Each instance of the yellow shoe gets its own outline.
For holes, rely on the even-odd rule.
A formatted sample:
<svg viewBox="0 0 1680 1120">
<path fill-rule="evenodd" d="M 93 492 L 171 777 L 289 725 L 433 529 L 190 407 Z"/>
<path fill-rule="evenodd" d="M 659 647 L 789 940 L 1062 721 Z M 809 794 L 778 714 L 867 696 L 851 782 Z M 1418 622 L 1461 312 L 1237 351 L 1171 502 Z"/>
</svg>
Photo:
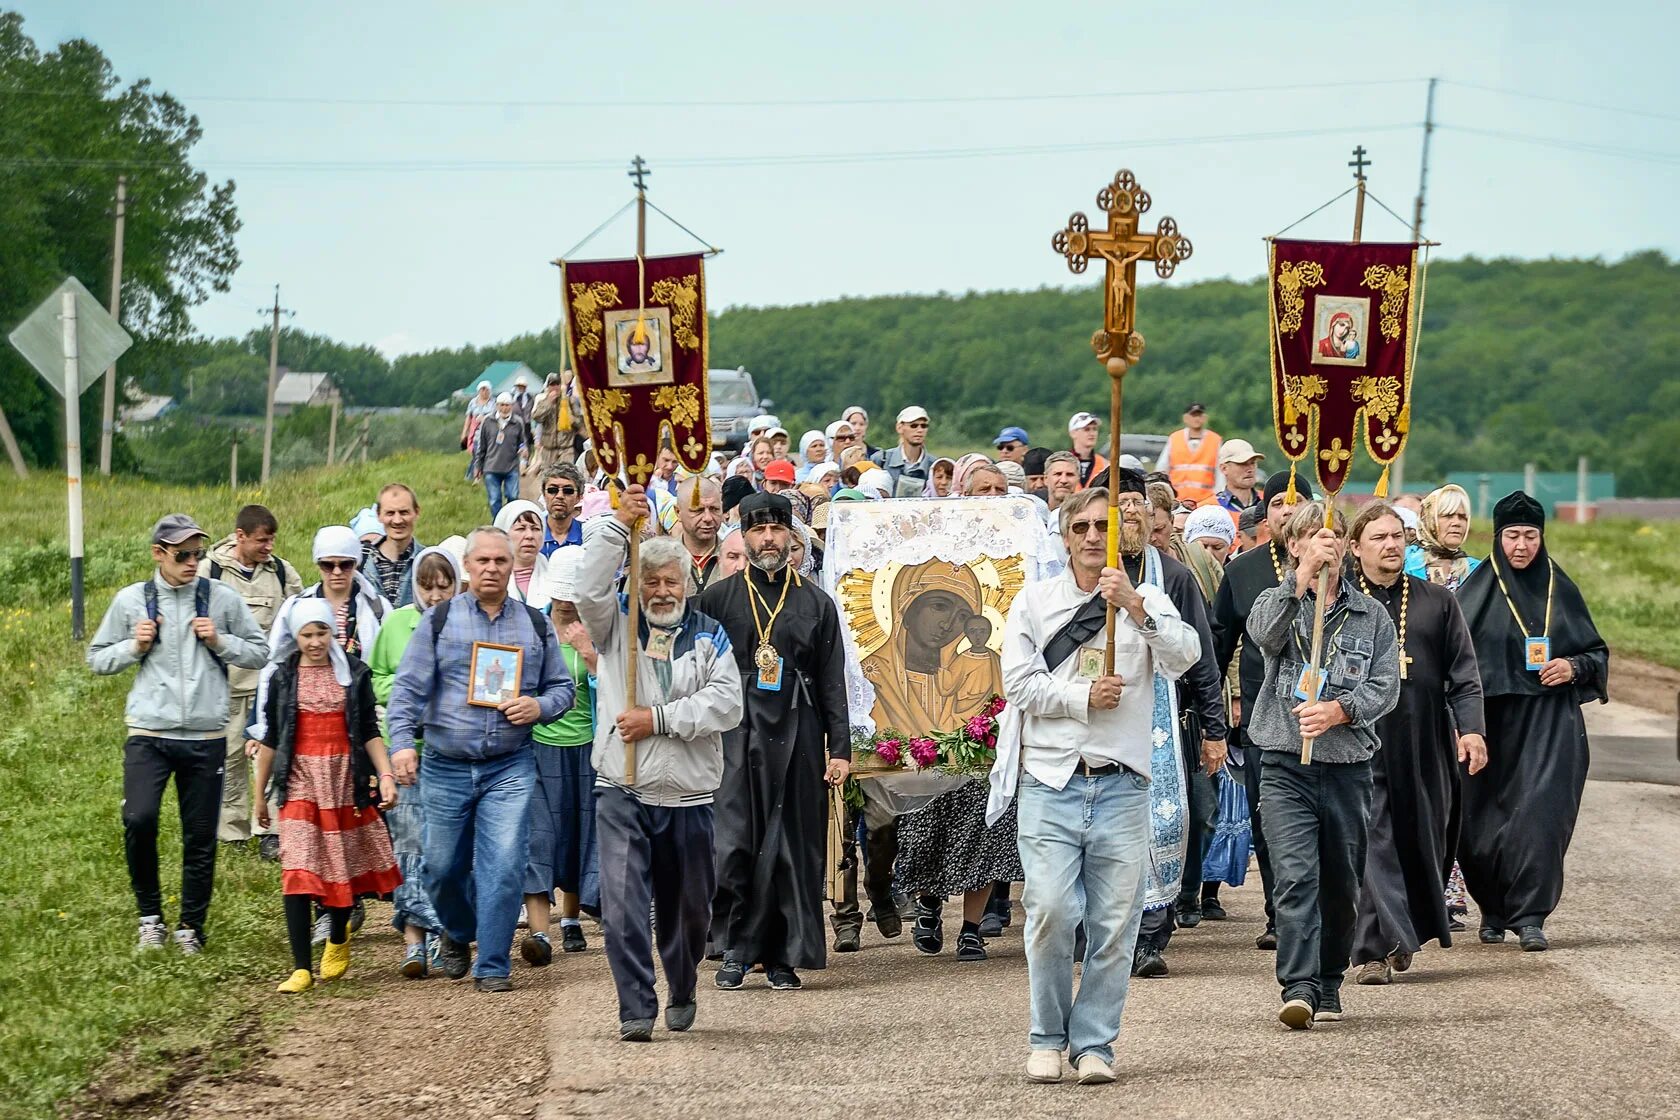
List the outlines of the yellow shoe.
<svg viewBox="0 0 1680 1120">
<path fill-rule="evenodd" d="M 324 948 L 320 966 L 320 972 L 323 980 L 334 980 L 344 976 L 350 964 L 349 939 L 348 933 L 344 942 L 340 944 L 327 943 Z"/>
<path fill-rule="evenodd" d="M 300 993 L 307 990 L 313 986 L 314 980 L 310 971 L 305 969 L 299 969 L 294 971 L 290 977 L 279 985 L 276 990 L 281 993 L 291 994 Z"/>
</svg>

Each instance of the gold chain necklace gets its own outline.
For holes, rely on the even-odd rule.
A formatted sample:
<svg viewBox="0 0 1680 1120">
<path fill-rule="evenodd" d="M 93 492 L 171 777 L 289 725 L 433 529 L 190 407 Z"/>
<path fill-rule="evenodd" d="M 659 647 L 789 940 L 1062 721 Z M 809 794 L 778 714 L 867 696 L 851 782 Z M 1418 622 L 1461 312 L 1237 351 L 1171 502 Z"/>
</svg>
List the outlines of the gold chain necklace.
<svg viewBox="0 0 1680 1120">
<path fill-rule="evenodd" d="M 1409 600 L 1409 582 L 1403 571 L 1399 577 L 1401 588 L 1401 593 L 1398 623 L 1399 675 L 1402 681 L 1408 679 L 1408 667 L 1412 659 L 1406 651 L 1407 629 L 1407 612 Z M 1369 597 L 1374 597 L 1361 568 L 1358 575 L 1361 590 Z"/>
<path fill-rule="evenodd" d="M 1279 559 L 1277 549 L 1275 543 L 1268 542 L 1267 549 L 1276 577 L 1280 584 L 1284 581 L 1285 568 Z"/>
<path fill-rule="evenodd" d="M 793 580 L 793 573 L 784 569 L 783 590 L 776 606 L 772 609 L 759 593 L 748 573 L 746 580 L 749 591 L 749 604 L 758 637 L 758 643 L 754 656 L 754 661 L 761 674 L 774 674 L 777 666 L 778 656 L 770 640 L 772 628 L 785 604 L 788 592 Z M 768 614 L 768 619 L 761 624 L 758 608 L 761 603 Z"/>
</svg>

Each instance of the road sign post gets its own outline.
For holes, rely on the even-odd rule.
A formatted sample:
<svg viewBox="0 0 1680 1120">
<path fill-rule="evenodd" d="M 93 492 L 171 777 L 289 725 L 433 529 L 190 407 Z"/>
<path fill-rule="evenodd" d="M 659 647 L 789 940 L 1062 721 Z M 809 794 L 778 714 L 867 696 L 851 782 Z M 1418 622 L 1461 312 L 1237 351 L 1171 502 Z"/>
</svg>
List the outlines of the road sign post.
<svg viewBox="0 0 1680 1120">
<path fill-rule="evenodd" d="M 69 541 L 73 637 L 84 638 L 84 542 L 81 486 L 82 458 L 79 397 L 132 343 L 132 339 L 77 279 L 70 277 L 9 334 L 9 341 L 64 398 Z"/>
</svg>

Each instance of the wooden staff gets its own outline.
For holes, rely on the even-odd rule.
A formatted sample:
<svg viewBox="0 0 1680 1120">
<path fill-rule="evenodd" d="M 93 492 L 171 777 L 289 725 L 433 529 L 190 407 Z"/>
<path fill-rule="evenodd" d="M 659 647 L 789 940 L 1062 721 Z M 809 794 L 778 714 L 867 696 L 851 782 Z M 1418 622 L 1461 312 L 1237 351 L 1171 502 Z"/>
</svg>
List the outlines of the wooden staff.
<svg viewBox="0 0 1680 1120">
<path fill-rule="evenodd" d="M 628 633 L 626 643 L 627 702 L 625 710 L 632 710 L 637 706 L 640 605 L 640 568 L 639 543 L 643 528 L 643 519 L 638 518 L 632 526 L 629 545 L 628 584 Z M 625 742 L 625 785 L 634 786 L 636 782 L 637 758 L 637 743 Z"/>
<path fill-rule="evenodd" d="M 1124 358 L 1114 356 L 1107 359 L 1106 368 L 1111 379 L 1111 422 L 1108 499 L 1107 565 L 1112 568 L 1120 567 L 1120 525 L 1118 501 L 1119 490 L 1118 481 L 1123 403 L 1123 379 L 1129 364 Z M 1111 602 L 1106 605 L 1106 636 L 1104 658 L 1104 675 L 1114 675 L 1117 614 L 1115 605 Z"/>
<path fill-rule="evenodd" d="M 827 860 L 829 872 L 828 879 L 828 899 L 832 902 L 838 902 L 844 893 L 845 881 L 845 831 L 846 809 L 842 788 L 838 785 L 830 785 L 828 801 Z"/>
</svg>

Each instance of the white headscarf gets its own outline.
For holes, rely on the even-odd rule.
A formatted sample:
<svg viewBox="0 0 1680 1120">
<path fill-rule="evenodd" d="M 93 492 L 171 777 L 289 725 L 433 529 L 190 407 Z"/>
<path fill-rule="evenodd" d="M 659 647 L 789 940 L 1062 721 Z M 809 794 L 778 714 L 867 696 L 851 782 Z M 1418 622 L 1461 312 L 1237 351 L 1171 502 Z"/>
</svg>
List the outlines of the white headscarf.
<svg viewBox="0 0 1680 1120">
<path fill-rule="evenodd" d="M 803 551 L 803 559 L 796 570 L 802 576 L 811 576 L 814 565 L 815 550 L 812 532 L 800 518 L 795 516 L 792 523 L 794 531 L 800 536 L 804 546 Z"/>
<path fill-rule="evenodd" d="M 378 602 L 383 593 L 360 570 L 363 553 L 360 539 L 353 528 L 335 525 L 319 528 L 313 540 L 312 559 L 317 563 L 324 559 L 352 559 L 358 564 L 354 575 L 354 587 L 371 599 Z"/>
<path fill-rule="evenodd" d="M 542 595 L 547 584 L 547 562 L 540 549 L 534 559 L 526 593 L 520 591 L 517 581 L 510 577 L 508 585 L 508 593 L 511 598 L 523 602 L 533 602 L 531 592 L 538 596 Z M 508 503 L 499 511 L 494 521 L 495 527 L 510 535 L 515 521 L 523 514 L 534 514 L 540 526 L 545 524 L 544 510 L 531 501 L 520 499 Z M 534 605 L 541 605 L 541 600 L 537 599 Z"/>
<path fill-rule="evenodd" d="M 1193 541 L 1203 538 L 1211 538 L 1221 541 L 1227 548 L 1234 542 L 1235 530 L 1229 513 L 1222 507 L 1215 504 L 1200 507 L 1191 513 L 1186 521 L 1183 533 L 1185 541 Z"/>
<path fill-rule="evenodd" d="M 333 669 L 335 679 L 342 687 L 348 687 L 351 682 L 350 669 L 347 656 L 337 640 L 333 607 L 326 599 L 318 597 L 294 598 L 288 614 L 289 634 L 295 651 L 296 636 L 303 627 L 316 623 L 324 624 L 329 634 L 329 661 Z"/>
<path fill-rule="evenodd" d="M 826 440 L 824 433 L 817 430 L 808 430 L 802 436 L 799 443 L 799 452 L 798 465 L 806 469 L 810 465 L 807 457 L 808 449 L 812 443 L 821 440 Z"/>
<path fill-rule="evenodd" d="M 830 445 L 830 459 L 833 460 L 833 451 L 832 444 L 840 428 L 845 427 L 850 431 L 854 431 L 852 424 L 847 420 L 842 419 L 830 423 L 825 430 L 825 437 Z"/>
<path fill-rule="evenodd" d="M 582 558 L 583 549 L 576 547 L 563 547 L 558 549 L 549 557 L 545 595 L 545 602 L 558 601 L 576 603 L 576 577 Z"/>
<path fill-rule="evenodd" d="M 890 474 L 885 469 L 874 467 L 861 473 L 856 488 L 874 498 L 886 498 L 891 496 L 892 483 Z"/>
<path fill-rule="evenodd" d="M 545 523 L 546 512 L 534 502 L 523 499 L 517 499 L 503 506 L 494 519 L 493 526 L 509 534 L 519 516 L 526 513 L 534 514 L 540 526 Z"/>
</svg>

